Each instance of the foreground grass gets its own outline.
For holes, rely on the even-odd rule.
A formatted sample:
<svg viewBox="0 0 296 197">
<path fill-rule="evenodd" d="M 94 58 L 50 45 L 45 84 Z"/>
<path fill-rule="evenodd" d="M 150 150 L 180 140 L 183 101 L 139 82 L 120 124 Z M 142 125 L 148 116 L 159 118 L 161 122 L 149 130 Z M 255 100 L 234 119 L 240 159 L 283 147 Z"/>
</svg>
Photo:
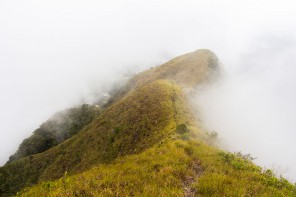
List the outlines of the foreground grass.
<svg viewBox="0 0 296 197">
<path fill-rule="evenodd" d="M 186 175 L 192 173 L 188 168 L 193 159 L 186 154 L 184 148 L 179 147 L 177 142 L 162 145 L 160 144 L 140 154 L 128 156 L 117 160 L 113 163 L 108 165 L 103 164 L 93 168 L 85 173 L 69 177 L 65 176 L 57 181 L 51 182 L 44 182 L 35 187 L 23 191 L 18 194 L 22 196 L 104 196 L 179 196 L 183 195 L 182 182 Z"/>
<path fill-rule="evenodd" d="M 78 175 L 70 176 L 66 175 L 57 181 L 50 181 L 41 183 L 34 187 L 26 189 L 18 193 L 18 196 L 184 196 L 186 190 L 190 189 L 191 193 L 200 196 L 296 196 L 295 186 L 291 184 L 286 180 L 282 178 L 278 179 L 269 171 L 264 171 L 259 167 L 253 164 L 248 159 L 229 153 L 222 152 L 201 142 L 187 139 L 184 140 L 184 134 L 180 135 L 179 134 L 174 137 L 170 137 L 149 149 L 139 154 L 126 156 L 116 160 L 111 164 L 102 164 Z"/>
</svg>

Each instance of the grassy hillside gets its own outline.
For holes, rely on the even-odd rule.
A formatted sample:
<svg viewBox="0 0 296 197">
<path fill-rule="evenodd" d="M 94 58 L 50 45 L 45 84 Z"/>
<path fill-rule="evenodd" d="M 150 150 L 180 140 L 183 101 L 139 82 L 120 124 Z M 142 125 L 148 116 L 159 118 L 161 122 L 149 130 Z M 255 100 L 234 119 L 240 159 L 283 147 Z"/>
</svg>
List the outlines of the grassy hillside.
<svg viewBox="0 0 296 197">
<path fill-rule="evenodd" d="M 119 158 L 108 164 L 101 164 L 83 173 L 77 175 L 71 176 L 66 175 L 56 181 L 49 181 L 41 183 L 35 187 L 24 189 L 17 196 L 114 196 L 206 196 L 212 197 L 231 196 L 256 196 L 261 197 L 280 196 L 287 197 L 296 195 L 296 187 L 283 178 L 277 179 L 269 170 L 264 171 L 259 167 L 255 165 L 246 157 L 223 152 L 202 142 L 184 136 L 184 134 L 175 134 L 161 141 L 152 147 L 141 153 Z"/>
<path fill-rule="evenodd" d="M 205 81 L 211 79 L 219 74 L 220 67 L 219 66 L 219 61 L 217 57 L 214 53 L 209 50 L 205 49 L 199 49 L 199 50 L 179 56 L 169 61 L 164 64 L 147 70 L 139 73 L 130 79 L 128 83 L 123 87 L 119 90 L 111 94 L 112 96 L 108 103 L 109 105 L 120 99 L 124 95 L 135 88 L 152 82 L 160 79 L 171 80 L 173 81 L 182 88 L 193 88 L 200 83 Z"/>
<path fill-rule="evenodd" d="M 13 161 L 0 168 L 0 196 L 9 196 L 15 194 L 18 190 L 18 196 L 156 196 L 271 196 L 296 196 L 296 187 L 283 178 L 276 178 L 270 170 L 263 170 L 252 163 L 252 159 L 247 155 L 227 153 L 213 147 L 214 135 L 207 136 L 200 128 L 191 114 L 190 107 L 183 92 L 185 88 L 191 88 L 203 81 L 210 78 L 217 70 L 218 61 L 215 55 L 207 50 L 197 50 L 174 59 L 160 66 L 141 73 L 132 78 L 125 88 L 115 94 L 98 117 L 72 137 L 58 145 L 44 152 Z"/>
<path fill-rule="evenodd" d="M 188 116 L 189 112 L 184 103 L 184 97 L 178 87 L 171 82 L 160 80 L 139 88 L 131 92 L 119 101 L 108 108 L 95 120 L 76 135 L 62 143 L 42 153 L 11 162 L 0 169 L 0 190 L 3 195 L 10 194 L 19 190 L 25 186 L 31 185 L 44 180 L 53 180 L 61 177 L 66 172 L 73 174 L 91 168 L 94 164 L 103 163 L 109 163 L 117 157 L 129 154 L 138 153 L 152 146 L 160 140 L 172 133 L 177 124 Z"/>
<path fill-rule="evenodd" d="M 200 49 L 193 52 L 182 55 L 175 58 L 160 66 L 152 68 L 146 71 L 140 73 L 133 77 L 130 82 L 132 86 L 141 86 L 143 85 L 159 79 L 163 79 L 172 80 L 176 82 L 179 86 L 187 88 L 191 88 L 211 77 L 213 74 L 219 70 L 219 65 L 218 59 L 214 53 L 208 50 L 204 49 Z"/>
</svg>

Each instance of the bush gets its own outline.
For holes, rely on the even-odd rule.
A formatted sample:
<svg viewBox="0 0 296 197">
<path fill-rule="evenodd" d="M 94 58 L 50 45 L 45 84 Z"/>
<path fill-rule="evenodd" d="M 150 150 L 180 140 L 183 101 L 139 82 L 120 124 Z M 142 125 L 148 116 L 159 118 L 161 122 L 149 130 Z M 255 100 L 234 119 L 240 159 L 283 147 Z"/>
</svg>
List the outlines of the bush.
<svg viewBox="0 0 296 197">
<path fill-rule="evenodd" d="M 180 134 L 188 133 L 189 131 L 189 130 L 185 124 L 179 124 L 178 126 L 177 124 L 176 131 L 179 135 Z"/>
</svg>

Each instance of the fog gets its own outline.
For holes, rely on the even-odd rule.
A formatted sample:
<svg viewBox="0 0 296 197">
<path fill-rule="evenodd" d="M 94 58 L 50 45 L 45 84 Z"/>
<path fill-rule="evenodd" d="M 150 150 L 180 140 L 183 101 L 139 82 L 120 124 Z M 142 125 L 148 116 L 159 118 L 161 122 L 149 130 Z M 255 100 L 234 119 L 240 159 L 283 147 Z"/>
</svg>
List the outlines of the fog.
<svg viewBox="0 0 296 197">
<path fill-rule="evenodd" d="M 288 43 L 278 38 L 261 39 L 261 43 L 245 54 L 241 58 L 240 67 L 229 69 L 225 65 L 221 65 L 222 69 L 219 78 L 209 83 L 200 85 L 197 89 L 193 98 L 194 103 L 197 107 L 197 115 L 204 124 L 205 128 L 218 133 L 220 146 L 227 150 L 237 152 L 249 153 L 256 158 L 255 163 L 259 164 L 264 168 L 272 169 L 278 176 L 283 175 L 293 181 L 296 181 L 296 146 L 295 142 L 296 132 L 296 107 L 295 103 L 296 95 L 295 89 L 296 81 L 296 77 L 295 66 L 296 58 L 293 53 L 296 49 L 295 45 L 292 41 Z"/>
<path fill-rule="evenodd" d="M 208 48 L 217 54 L 224 66 L 224 74 L 220 81 L 207 88 L 196 98 L 200 116 L 204 121 L 206 127 L 217 131 L 230 149 L 236 149 L 253 154 L 261 165 L 275 165 L 287 170 L 286 176 L 296 177 L 293 140 L 295 136 L 295 76 L 295 36 L 296 31 L 294 5 L 293 1 L 254 1 L 220 1 L 216 0 L 202 1 L 102 1 L 54 0 L 50 1 L 30 0 L 1 0 L 0 5 L 0 134 L 0 164 L 4 164 L 10 155 L 15 152 L 20 142 L 55 112 L 68 107 L 85 102 L 91 102 L 106 91 L 111 84 L 125 77 L 125 73 L 135 73 L 146 68 L 158 65 L 178 55 L 202 48 Z"/>
</svg>

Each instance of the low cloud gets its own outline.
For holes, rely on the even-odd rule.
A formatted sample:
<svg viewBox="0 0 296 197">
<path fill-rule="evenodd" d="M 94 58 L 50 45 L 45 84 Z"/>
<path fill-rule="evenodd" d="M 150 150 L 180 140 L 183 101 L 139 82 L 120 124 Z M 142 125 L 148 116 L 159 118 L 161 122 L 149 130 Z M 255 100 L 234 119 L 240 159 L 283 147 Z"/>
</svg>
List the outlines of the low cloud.
<svg viewBox="0 0 296 197">
<path fill-rule="evenodd" d="M 250 153 L 257 158 L 255 162 L 265 167 L 274 169 L 276 173 L 282 174 L 295 181 L 296 175 L 296 161 L 294 157 L 296 153 L 296 126 L 295 122 L 296 116 L 296 107 L 295 103 L 296 95 L 295 89 L 296 79 L 295 66 L 296 58 L 293 54 L 296 48 L 293 42 L 286 42 L 275 37 L 261 40 L 261 43 L 256 42 L 257 46 L 249 49 L 249 53 L 244 54 L 241 58 L 241 62 L 234 66 L 221 65 L 223 68 L 219 79 L 213 83 L 199 87 L 194 98 L 195 103 L 199 108 L 198 114 L 207 129 L 216 131 L 219 135 L 225 148 L 231 151 L 241 151 L 245 153 Z"/>
<path fill-rule="evenodd" d="M 57 111 L 85 102 L 92 102 L 98 95 L 102 94 L 113 84 L 125 77 L 125 73 L 134 73 L 163 63 L 176 56 L 201 48 L 208 48 L 217 54 L 224 65 L 225 74 L 221 80 L 211 87 L 205 88 L 198 98 L 201 116 L 208 127 L 217 131 L 230 148 L 252 153 L 260 164 L 267 165 L 273 164 L 288 167 L 288 175 L 295 177 L 295 165 L 293 141 L 295 132 L 295 61 L 295 39 L 296 31 L 294 1 L 289 0 L 281 2 L 270 0 L 258 1 L 254 0 L 240 1 L 230 0 L 226 2 L 217 0 L 201 1 L 182 1 L 178 0 L 164 1 L 139 1 L 131 0 L 120 2 L 113 0 L 103 1 L 54 0 L 50 1 L 28 0 L 24 1 L 10 0 L 1 0 L 0 5 L 0 128 L 0 164 L 4 164 L 10 155 L 14 153 L 23 139 L 28 136 L 43 122 Z"/>
</svg>

